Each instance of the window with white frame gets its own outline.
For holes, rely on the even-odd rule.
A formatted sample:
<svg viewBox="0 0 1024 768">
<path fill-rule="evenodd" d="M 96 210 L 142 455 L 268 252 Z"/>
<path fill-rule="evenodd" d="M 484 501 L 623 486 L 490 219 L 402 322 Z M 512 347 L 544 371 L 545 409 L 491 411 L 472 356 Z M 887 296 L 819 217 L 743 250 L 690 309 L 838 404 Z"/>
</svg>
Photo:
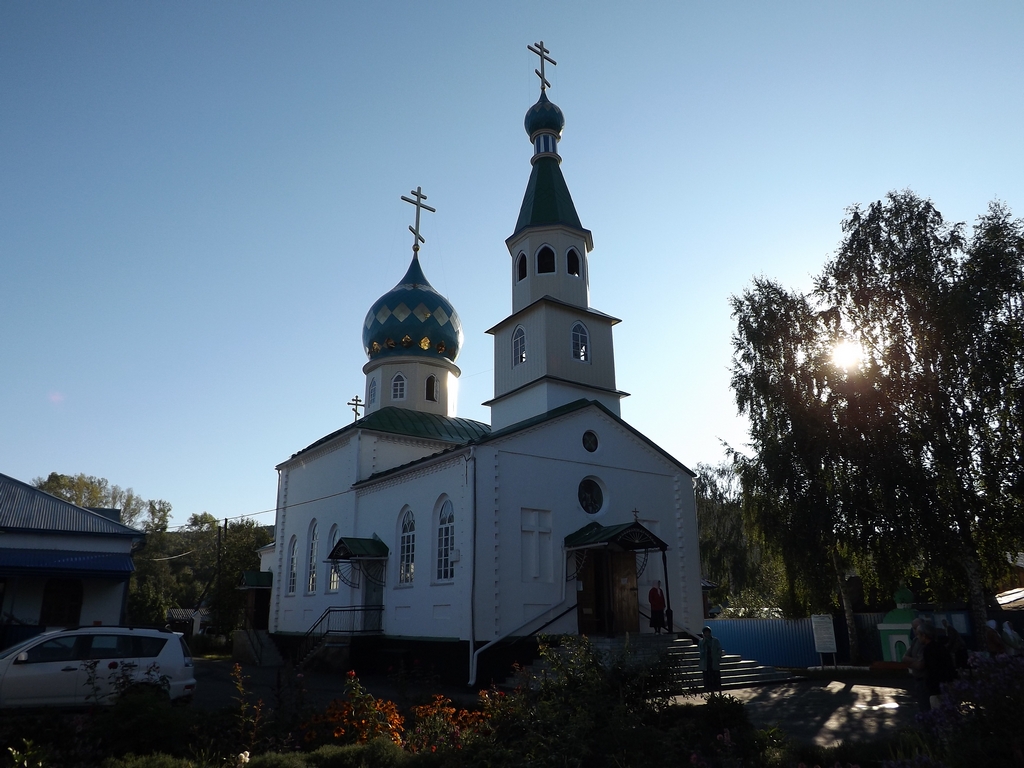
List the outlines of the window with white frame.
<svg viewBox="0 0 1024 768">
<path fill-rule="evenodd" d="M 452 580 L 454 576 L 454 563 L 452 559 L 454 547 L 454 513 L 453 506 L 450 500 L 446 500 L 439 513 L 437 535 L 437 547 L 436 580 L 441 581 Z"/>
<path fill-rule="evenodd" d="M 589 336 L 587 328 L 580 322 L 573 324 L 571 335 L 572 339 L 572 355 L 573 359 L 583 362 L 590 362 L 589 347 Z"/>
<path fill-rule="evenodd" d="M 377 396 L 377 384 L 375 376 L 374 378 L 371 378 L 368 388 L 368 395 L 367 399 L 369 404 L 375 404 Z"/>
<path fill-rule="evenodd" d="M 415 544 L 415 521 L 413 513 L 410 509 L 405 514 L 402 520 L 402 528 L 400 537 L 399 556 L 399 584 L 411 584 L 414 576 Z"/>
<path fill-rule="evenodd" d="M 526 361 L 526 337 L 525 330 L 519 325 L 514 331 L 512 337 L 512 365 L 514 367 Z"/>
<path fill-rule="evenodd" d="M 289 561 L 288 570 L 287 593 L 294 594 L 296 590 L 297 580 L 297 537 L 292 537 L 289 549 Z"/>
<path fill-rule="evenodd" d="M 328 591 L 333 592 L 337 592 L 340 587 L 340 569 L 339 564 L 335 561 L 330 564 L 328 580 Z M 330 549 L 332 553 L 339 537 L 337 526 L 332 526 L 330 537 Z"/>
<path fill-rule="evenodd" d="M 318 544 L 318 524 L 314 521 L 310 530 L 308 558 L 307 592 L 311 593 L 315 593 L 317 586 L 317 566 Z"/>
<path fill-rule="evenodd" d="M 392 380 L 392 400 L 404 400 L 406 396 L 406 379 L 402 373 L 396 373 Z"/>
</svg>

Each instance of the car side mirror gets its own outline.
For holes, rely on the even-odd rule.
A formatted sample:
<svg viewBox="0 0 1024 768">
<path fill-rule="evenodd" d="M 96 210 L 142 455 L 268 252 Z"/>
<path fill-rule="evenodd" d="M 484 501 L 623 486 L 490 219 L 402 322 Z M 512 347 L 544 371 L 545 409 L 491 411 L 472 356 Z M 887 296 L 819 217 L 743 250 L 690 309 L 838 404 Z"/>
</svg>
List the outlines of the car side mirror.
<svg viewBox="0 0 1024 768">
<path fill-rule="evenodd" d="M 27 652 L 22 652 L 15 657 L 14 663 L 19 664 L 26 663 L 28 660 L 28 656 Z"/>
</svg>

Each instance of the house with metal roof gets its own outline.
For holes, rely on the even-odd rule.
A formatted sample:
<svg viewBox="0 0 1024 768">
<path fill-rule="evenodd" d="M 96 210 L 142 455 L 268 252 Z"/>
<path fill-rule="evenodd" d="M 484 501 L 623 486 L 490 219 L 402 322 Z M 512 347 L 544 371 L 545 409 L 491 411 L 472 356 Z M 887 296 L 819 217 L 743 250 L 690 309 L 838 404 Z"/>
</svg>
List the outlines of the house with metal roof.
<svg viewBox="0 0 1024 768">
<path fill-rule="evenodd" d="M 421 211 L 434 212 L 419 187 L 405 200 L 416 207 L 411 264 L 398 285 L 371 304 L 362 326 L 365 384 L 362 418 L 316 441 L 279 464 L 275 547 L 260 554 L 273 574 L 267 622 L 270 634 L 301 636 L 306 649 L 330 635 L 369 637 L 374 648 L 430 643 L 433 654 L 462 663 L 472 685 L 489 654 L 519 638 L 543 632 L 613 636 L 653 631 L 655 615 L 645 598 L 656 581 L 663 583 L 668 630 L 694 633 L 703 625 L 703 612 L 693 473 L 621 418 L 620 401 L 628 395 L 616 388 L 613 328 L 620 320 L 589 306 L 591 232 L 582 226 L 562 172 L 558 144 L 566 121 L 547 96 L 543 68 L 548 53 L 542 44 L 530 49 L 542 56 L 541 97 L 527 112 L 525 126 L 533 148 L 531 175 L 513 234 L 506 239 L 513 311 L 489 330 L 495 353 L 491 425 L 455 416 L 459 352 L 465 339 L 453 305 L 430 286 L 419 262 Z"/>
<path fill-rule="evenodd" d="M 134 570 L 132 552 L 144 539 L 144 533 L 119 523 L 115 510 L 91 510 L 78 506 L 0 473 L 0 640 L 0 644 L 6 645 L 46 629 L 101 624 L 118 625 L 124 617 L 129 579 Z"/>
</svg>

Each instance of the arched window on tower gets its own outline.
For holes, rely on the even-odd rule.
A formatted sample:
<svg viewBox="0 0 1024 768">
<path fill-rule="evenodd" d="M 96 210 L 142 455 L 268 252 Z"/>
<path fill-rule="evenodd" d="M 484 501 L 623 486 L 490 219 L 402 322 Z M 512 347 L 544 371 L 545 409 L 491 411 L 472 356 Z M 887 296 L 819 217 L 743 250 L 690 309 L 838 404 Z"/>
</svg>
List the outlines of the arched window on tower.
<svg viewBox="0 0 1024 768">
<path fill-rule="evenodd" d="M 537 273 L 555 273 L 555 255 L 552 249 L 547 246 L 543 246 L 537 254 Z"/>
<path fill-rule="evenodd" d="M 375 376 L 374 378 L 371 378 L 368 388 L 368 397 L 367 395 L 368 404 L 376 404 L 377 388 L 377 384 Z"/>
<path fill-rule="evenodd" d="M 527 259 L 525 253 L 520 253 L 518 257 L 516 269 L 517 271 L 517 281 L 523 281 L 527 276 Z"/>
<path fill-rule="evenodd" d="M 446 500 L 442 506 L 438 519 L 437 538 L 437 548 L 436 581 L 447 581 L 454 579 L 454 563 L 452 557 L 454 553 L 454 517 L 453 506 L 450 500 Z"/>
<path fill-rule="evenodd" d="M 512 337 L 512 365 L 514 367 L 526 361 L 526 337 L 525 330 L 519 325 L 514 331 Z"/>
<path fill-rule="evenodd" d="M 311 593 L 315 593 L 317 588 L 317 576 L 318 534 L 318 524 L 314 521 L 311 527 L 309 540 L 308 559 L 307 592 Z"/>
<path fill-rule="evenodd" d="M 579 277 L 581 273 L 580 258 L 578 252 L 574 249 L 570 249 L 567 254 L 567 271 L 569 275 Z"/>
<path fill-rule="evenodd" d="M 391 386 L 392 388 L 392 400 L 404 400 L 406 396 L 406 379 L 402 373 L 396 373 L 392 380 Z"/>
<path fill-rule="evenodd" d="M 571 334 L 572 340 L 572 353 L 573 359 L 583 362 L 590 362 L 589 347 L 589 335 L 587 329 L 580 321 L 573 325 Z"/>
<path fill-rule="evenodd" d="M 437 377 L 433 375 L 427 377 L 425 384 L 425 397 L 427 401 L 433 402 L 437 402 L 439 397 L 439 385 Z"/>
</svg>

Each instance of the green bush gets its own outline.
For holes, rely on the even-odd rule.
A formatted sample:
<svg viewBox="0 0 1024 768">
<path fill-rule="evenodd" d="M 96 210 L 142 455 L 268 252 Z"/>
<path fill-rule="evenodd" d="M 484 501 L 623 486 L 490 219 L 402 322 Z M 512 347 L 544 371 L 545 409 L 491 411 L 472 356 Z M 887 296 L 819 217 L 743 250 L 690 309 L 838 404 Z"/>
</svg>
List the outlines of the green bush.
<svg viewBox="0 0 1024 768">
<path fill-rule="evenodd" d="M 118 758 L 112 757 L 105 760 L 100 768 L 205 768 L 205 764 L 182 758 L 172 756 L 161 753 L 146 755 L 140 755 L 129 754 Z"/>
<path fill-rule="evenodd" d="M 251 758 L 246 768 L 305 768 L 309 765 L 306 759 L 306 755 L 299 753 L 266 753 Z"/>
<path fill-rule="evenodd" d="M 405 762 L 408 756 L 403 749 L 388 738 L 379 738 L 362 745 L 324 745 L 307 755 L 307 765 L 311 768 L 395 768 Z"/>
</svg>

